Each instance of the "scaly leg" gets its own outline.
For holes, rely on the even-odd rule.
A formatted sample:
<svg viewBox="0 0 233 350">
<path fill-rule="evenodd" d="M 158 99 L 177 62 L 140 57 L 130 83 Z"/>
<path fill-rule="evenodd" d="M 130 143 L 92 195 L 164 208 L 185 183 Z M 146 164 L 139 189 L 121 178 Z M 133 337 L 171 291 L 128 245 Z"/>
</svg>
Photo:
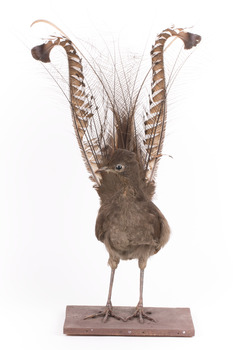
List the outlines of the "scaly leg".
<svg viewBox="0 0 233 350">
<path fill-rule="evenodd" d="M 144 318 L 150 321 L 155 322 L 157 321 L 147 315 L 143 310 L 143 289 L 144 273 L 144 269 L 140 269 L 140 295 L 138 304 L 134 313 L 130 316 L 125 319 L 125 321 L 127 321 L 133 319 L 134 317 L 138 317 L 139 318 L 139 322 L 142 323 L 144 322 L 143 319 Z"/>
<path fill-rule="evenodd" d="M 84 318 L 84 320 L 87 319 L 99 317 L 103 317 L 103 322 L 106 322 L 108 319 L 108 317 L 112 317 L 117 319 L 120 320 L 125 321 L 124 318 L 121 317 L 116 315 L 113 311 L 111 300 L 112 291 L 113 283 L 114 279 L 115 269 L 112 268 L 111 273 L 109 289 L 108 297 L 106 306 L 105 310 L 101 312 L 101 310 L 99 313 L 90 315 Z"/>
</svg>

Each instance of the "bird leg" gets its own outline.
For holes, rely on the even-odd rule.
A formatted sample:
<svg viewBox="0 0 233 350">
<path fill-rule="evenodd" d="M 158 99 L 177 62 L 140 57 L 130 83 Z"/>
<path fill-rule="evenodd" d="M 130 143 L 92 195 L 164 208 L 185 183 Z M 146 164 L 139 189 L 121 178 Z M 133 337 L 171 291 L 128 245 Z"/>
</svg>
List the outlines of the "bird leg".
<svg viewBox="0 0 233 350">
<path fill-rule="evenodd" d="M 111 300 L 112 291 L 113 283 L 114 279 L 115 269 L 112 268 L 111 273 L 109 289 L 108 297 L 106 306 L 104 311 L 100 311 L 96 314 L 93 314 L 85 317 L 84 320 L 92 318 L 101 317 L 103 317 L 103 322 L 106 322 L 108 319 L 108 317 L 112 317 L 117 319 L 118 320 L 126 321 L 121 317 L 115 314 L 113 311 Z"/>
<path fill-rule="evenodd" d="M 127 321 L 133 319 L 134 317 L 138 317 L 140 323 L 143 323 L 145 321 L 142 319 L 146 319 L 153 322 L 155 322 L 157 321 L 147 315 L 148 314 L 143 311 L 143 289 L 144 273 L 144 269 L 140 269 L 140 294 L 139 301 L 136 308 L 135 312 L 131 315 L 126 318 L 125 321 Z"/>
</svg>

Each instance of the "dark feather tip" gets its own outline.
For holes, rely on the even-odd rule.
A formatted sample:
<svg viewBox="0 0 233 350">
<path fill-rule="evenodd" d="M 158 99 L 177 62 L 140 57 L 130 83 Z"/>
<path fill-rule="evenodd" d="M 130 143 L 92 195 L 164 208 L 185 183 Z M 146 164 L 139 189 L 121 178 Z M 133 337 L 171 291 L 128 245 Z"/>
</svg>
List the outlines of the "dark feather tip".
<svg viewBox="0 0 233 350">
<path fill-rule="evenodd" d="M 49 57 L 50 51 L 46 46 L 46 44 L 43 44 L 41 45 L 36 46 L 31 49 L 31 53 L 34 59 L 41 61 L 45 63 L 51 62 Z"/>
<path fill-rule="evenodd" d="M 191 49 L 191 48 L 196 46 L 200 43 L 201 39 L 201 36 L 196 34 L 188 33 L 187 32 L 188 36 L 187 40 L 184 41 L 184 46 L 185 44 L 184 48 L 187 49 Z"/>
<path fill-rule="evenodd" d="M 184 49 L 188 50 L 192 48 L 193 47 L 197 46 L 201 40 L 201 36 L 199 35 L 188 32 L 184 32 L 182 31 L 176 35 L 183 41 L 184 45 Z"/>
</svg>

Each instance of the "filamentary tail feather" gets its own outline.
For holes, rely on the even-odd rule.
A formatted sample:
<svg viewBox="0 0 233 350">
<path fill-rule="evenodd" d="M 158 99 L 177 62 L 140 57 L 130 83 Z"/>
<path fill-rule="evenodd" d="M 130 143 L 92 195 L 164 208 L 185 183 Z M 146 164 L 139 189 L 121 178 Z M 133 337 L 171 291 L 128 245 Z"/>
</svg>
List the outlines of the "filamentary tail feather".
<svg viewBox="0 0 233 350">
<path fill-rule="evenodd" d="M 179 38 L 184 42 L 184 49 L 190 49 L 198 44 L 202 38 L 198 35 L 190 33 L 181 28 L 167 28 L 158 35 L 151 51 L 152 66 L 151 71 L 152 75 L 151 92 L 149 106 L 145 106 L 145 111 L 144 115 L 138 112 L 138 101 L 145 78 L 137 90 L 130 90 L 130 79 L 126 81 L 126 89 L 118 76 L 114 81 L 113 87 L 101 69 L 95 68 L 77 48 L 68 37 L 63 34 L 49 38 L 44 44 L 32 48 L 32 54 L 34 58 L 45 63 L 51 62 L 49 56 L 53 47 L 57 45 L 63 47 L 67 55 L 69 72 L 69 88 L 70 94 L 69 98 L 74 128 L 81 152 L 92 180 L 99 186 L 99 179 L 95 171 L 108 162 L 115 149 L 125 149 L 135 153 L 145 181 L 148 185 L 154 181 L 159 160 L 162 154 L 162 149 L 165 135 L 167 116 L 167 93 L 168 87 L 165 80 L 164 63 L 164 47 L 167 40 L 172 37 Z M 82 59 L 87 65 L 94 73 L 102 91 L 102 99 L 95 95 L 90 85 L 86 79 Z M 117 91 L 116 82 L 119 86 Z"/>
</svg>

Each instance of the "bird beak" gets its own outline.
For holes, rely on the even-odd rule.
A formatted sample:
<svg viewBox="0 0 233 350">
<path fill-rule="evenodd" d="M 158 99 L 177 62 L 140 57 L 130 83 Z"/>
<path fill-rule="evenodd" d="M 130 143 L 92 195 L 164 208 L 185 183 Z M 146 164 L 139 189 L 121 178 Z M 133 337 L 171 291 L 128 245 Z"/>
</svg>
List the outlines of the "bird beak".
<svg viewBox="0 0 233 350">
<path fill-rule="evenodd" d="M 97 173 L 108 172 L 111 170 L 107 167 L 105 166 L 101 168 L 100 168 L 94 172 Z"/>
</svg>

